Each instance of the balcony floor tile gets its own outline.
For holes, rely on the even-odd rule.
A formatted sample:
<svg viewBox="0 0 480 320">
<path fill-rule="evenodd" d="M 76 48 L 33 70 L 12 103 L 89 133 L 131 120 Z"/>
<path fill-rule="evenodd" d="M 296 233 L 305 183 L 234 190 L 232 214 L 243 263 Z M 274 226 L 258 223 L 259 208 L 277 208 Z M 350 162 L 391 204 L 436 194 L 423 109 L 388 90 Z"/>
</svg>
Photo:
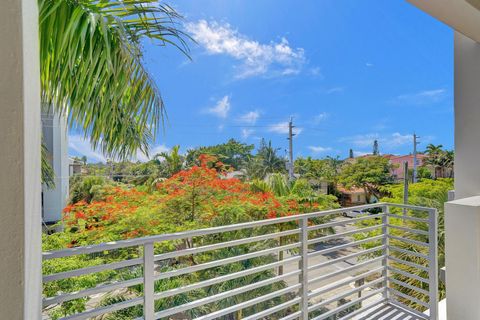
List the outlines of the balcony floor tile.
<svg viewBox="0 0 480 320">
<path fill-rule="evenodd" d="M 394 305 L 388 304 L 384 304 L 377 307 L 371 309 L 352 318 L 352 320 L 424 320 L 428 318 L 420 317 L 409 312 L 401 308 Z"/>
</svg>

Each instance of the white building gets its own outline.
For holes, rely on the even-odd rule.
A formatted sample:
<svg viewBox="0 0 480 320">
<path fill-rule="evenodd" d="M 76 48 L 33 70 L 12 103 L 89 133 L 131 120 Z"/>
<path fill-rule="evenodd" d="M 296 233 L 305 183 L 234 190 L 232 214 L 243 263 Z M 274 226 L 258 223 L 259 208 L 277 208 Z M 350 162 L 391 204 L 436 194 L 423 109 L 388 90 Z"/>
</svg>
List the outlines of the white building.
<svg viewBox="0 0 480 320">
<path fill-rule="evenodd" d="M 43 141 L 48 151 L 49 161 L 55 175 L 55 188 L 50 188 L 42 184 L 42 219 L 45 224 L 50 224 L 58 222 L 61 218 L 61 214 L 63 209 L 67 203 L 69 192 L 69 171 L 70 162 L 68 156 L 68 140 L 67 123 L 66 118 L 54 113 L 50 110 L 46 110 L 42 115 L 42 133 Z"/>
</svg>

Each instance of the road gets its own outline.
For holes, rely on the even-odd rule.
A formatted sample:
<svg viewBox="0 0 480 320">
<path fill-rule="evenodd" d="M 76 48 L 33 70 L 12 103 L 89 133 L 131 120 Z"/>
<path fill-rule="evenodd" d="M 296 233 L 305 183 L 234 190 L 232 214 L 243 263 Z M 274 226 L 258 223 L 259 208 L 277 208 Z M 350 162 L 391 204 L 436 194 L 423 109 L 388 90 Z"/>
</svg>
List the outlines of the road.
<svg viewBox="0 0 480 320">
<path fill-rule="evenodd" d="M 310 291 L 318 289 L 327 285 L 331 286 L 332 284 L 340 281 L 344 281 L 366 271 L 381 267 L 381 261 L 367 265 L 367 266 L 347 272 L 344 272 L 321 281 L 314 283 L 309 286 Z M 341 270 L 356 264 L 359 262 L 357 258 L 347 260 L 336 263 L 317 269 L 309 271 L 308 278 L 311 279 Z M 354 246 L 349 248 L 321 255 L 314 256 L 309 258 L 309 266 L 313 266 L 326 261 L 350 254 L 358 252 L 362 249 Z M 346 237 L 335 239 L 318 244 L 315 248 L 309 251 L 312 252 L 321 250 L 348 243 L 353 241 L 353 237 L 347 236 Z M 347 285 L 337 288 L 317 297 L 310 302 L 316 303 L 334 296 L 354 287 L 353 281 Z M 335 233 L 342 233 L 357 229 L 355 225 L 351 224 L 342 226 L 335 227 Z M 290 263 L 284 266 L 284 273 L 286 273 L 298 270 L 298 263 Z M 291 277 L 286 280 L 288 285 L 298 284 L 298 277 Z M 337 305 L 328 305 L 329 309 Z"/>
</svg>

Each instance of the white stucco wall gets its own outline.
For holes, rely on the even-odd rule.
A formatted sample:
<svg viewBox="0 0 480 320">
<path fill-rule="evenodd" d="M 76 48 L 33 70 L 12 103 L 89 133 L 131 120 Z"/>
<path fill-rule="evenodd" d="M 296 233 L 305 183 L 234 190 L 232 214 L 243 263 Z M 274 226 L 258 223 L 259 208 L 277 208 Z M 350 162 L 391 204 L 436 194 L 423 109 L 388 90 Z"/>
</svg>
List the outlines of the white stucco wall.
<svg viewBox="0 0 480 320">
<path fill-rule="evenodd" d="M 42 185 L 43 201 L 43 206 L 42 210 L 44 222 L 48 223 L 53 222 L 58 222 L 61 218 L 61 213 L 67 202 L 69 193 L 69 169 L 68 146 L 67 123 L 65 116 L 60 116 L 47 109 L 42 114 L 42 129 L 44 142 L 49 152 L 49 157 L 55 176 L 55 187 L 50 189 Z"/>
<path fill-rule="evenodd" d="M 10 0 L 1 2 L 0 17 L 0 201 L 0 224 L 2 228 L 0 235 L 0 319 L 17 320 L 23 319 L 34 320 L 40 319 L 41 303 L 41 207 L 40 200 L 41 192 L 40 169 L 40 82 L 38 36 L 38 9 L 36 0 Z"/>
<path fill-rule="evenodd" d="M 455 198 L 459 199 L 472 196 L 480 195 L 480 83 L 480 44 L 461 34 L 456 31 L 455 36 L 455 89 L 454 93 L 455 107 Z"/>
</svg>

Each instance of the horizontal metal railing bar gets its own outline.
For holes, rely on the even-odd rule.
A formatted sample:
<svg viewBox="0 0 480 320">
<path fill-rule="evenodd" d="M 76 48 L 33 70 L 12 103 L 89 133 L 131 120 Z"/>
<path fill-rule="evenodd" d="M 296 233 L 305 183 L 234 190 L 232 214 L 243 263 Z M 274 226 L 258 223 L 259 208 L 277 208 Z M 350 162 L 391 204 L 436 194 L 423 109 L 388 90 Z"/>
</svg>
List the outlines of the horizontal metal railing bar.
<svg viewBox="0 0 480 320">
<path fill-rule="evenodd" d="M 412 255 L 417 257 L 422 258 L 428 261 L 428 256 L 421 253 L 415 252 L 397 247 L 396 246 L 388 245 L 388 249 L 403 253 L 408 255 Z"/>
<path fill-rule="evenodd" d="M 219 283 L 226 281 L 253 274 L 274 268 L 282 265 L 300 260 L 302 258 L 299 256 L 294 256 L 283 260 L 256 267 L 251 268 L 230 274 L 195 283 L 166 291 L 156 293 L 153 298 L 156 300 L 173 296 L 186 292 L 194 290 L 199 289 Z"/>
<path fill-rule="evenodd" d="M 74 277 L 76 277 L 89 274 L 96 273 L 107 270 L 114 270 L 132 266 L 139 265 L 143 264 L 143 258 L 134 258 L 136 259 L 125 260 L 117 262 L 89 267 L 67 271 L 43 276 L 43 283 L 45 283 L 64 279 Z"/>
<path fill-rule="evenodd" d="M 133 279 L 109 284 L 105 284 L 97 286 L 96 287 L 74 292 L 68 293 L 63 294 L 52 297 L 45 298 L 42 302 L 43 307 L 76 299 L 92 295 L 103 292 L 106 292 L 121 288 L 125 288 L 143 283 L 143 278 L 137 278 Z"/>
<path fill-rule="evenodd" d="M 349 276 L 347 279 L 338 281 L 333 283 L 334 284 L 324 286 L 322 287 L 311 291 L 308 296 L 309 299 L 325 293 L 332 290 L 336 289 L 349 284 L 358 280 L 368 277 L 368 276 L 376 273 L 385 271 L 385 267 L 381 266 L 383 267 L 376 268 L 372 270 L 368 271 L 356 276 L 352 277 Z"/>
<path fill-rule="evenodd" d="M 44 260 L 66 257 L 76 255 L 84 254 L 107 251 L 115 249 L 143 245 L 147 243 L 152 243 L 165 241 L 169 241 L 188 238 L 228 232 L 233 231 L 270 225 L 295 221 L 300 219 L 309 218 L 307 219 L 323 216 L 342 213 L 345 209 L 342 208 L 323 211 L 277 218 L 248 222 L 237 224 L 201 229 L 168 234 L 164 234 L 145 237 L 126 240 L 115 241 L 94 245 L 77 247 L 54 251 L 43 252 L 42 256 Z M 352 210 L 362 210 L 386 206 L 386 203 L 370 204 L 348 208 Z"/>
<path fill-rule="evenodd" d="M 308 245 L 310 245 L 326 241 L 333 239 L 340 238 L 351 235 L 364 232 L 369 232 L 383 227 L 383 225 L 376 225 L 371 227 L 361 228 L 345 232 L 333 234 L 331 235 L 315 238 L 308 241 Z"/>
<path fill-rule="evenodd" d="M 350 242 L 342 245 L 338 245 L 327 249 L 316 251 L 308 254 L 308 258 L 320 255 L 323 255 L 332 252 L 338 251 L 347 248 L 363 244 L 370 242 L 381 240 L 387 237 L 385 236 L 387 235 L 380 235 L 361 240 Z"/>
<path fill-rule="evenodd" d="M 419 241 L 407 238 L 398 237 L 396 236 L 388 235 L 387 237 L 390 239 L 399 241 L 411 244 L 420 246 L 429 247 L 429 244 L 424 242 Z"/>
<path fill-rule="evenodd" d="M 428 316 L 425 314 L 417 310 L 407 306 L 398 300 L 397 299 L 395 296 L 391 296 L 388 302 L 390 304 L 394 306 L 399 309 L 403 309 L 404 311 L 408 313 L 408 312 L 419 317 L 421 319 L 428 319 Z"/>
<path fill-rule="evenodd" d="M 209 314 L 201 317 L 195 318 L 195 320 L 205 320 L 216 319 L 224 315 L 230 314 L 234 312 L 251 306 L 262 302 L 268 300 L 272 299 L 298 289 L 301 287 L 301 284 L 296 284 L 273 292 L 254 299 L 249 300 L 238 304 Z"/>
<path fill-rule="evenodd" d="M 391 285 L 403 287 L 431 297 L 431 292 L 394 278 L 395 274 L 427 283 L 431 280 L 388 265 L 378 267 L 378 263 L 385 260 L 417 268 L 425 272 L 431 271 L 429 268 L 394 256 L 390 253 L 387 258 L 385 249 L 414 256 L 429 261 L 427 255 L 395 246 L 387 242 L 372 248 L 352 253 L 333 259 L 308 267 L 309 271 L 377 252 L 382 255 L 358 263 L 340 270 L 325 274 L 307 281 L 309 285 L 343 274 L 347 276 L 333 283 L 326 281 L 322 287 L 306 293 L 308 300 L 326 293 L 328 299 L 308 308 L 308 312 L 314 311 L 370 287 L 389 281 Z M 42 253 L 45 260 L 152 244 L 158 242 L 184 239 L 291 222 L 339 214 L 349 210 L 362 210 L 387 207 L 404 208 L 411 210 L 426 211 L 431 219 L 434 209 L 416 206 L 385 203 L 379 203 L 362 206 L 336 209 L 312 213 L 183 232 L 167 234 Z M 387 232 L 367 238 L 308 253 L 308 257 L 323 255 L 368 243 L 387 239 L 430 248 L 431 244 L 424 242 L 399 236 L 400 232 L 391 235 L 391 231 L 397 230 L 414 234 L 430 236 L 430 232 L 396 225 L 384 220 L 360 228 L 307 240 L 309 245 L 385 228 Z M 273 239 L 301 234 L 301 230 L 297 224 L 288 224 L 290 230 L 273 232 L 273 229 L 264 229 L 271 233 L 211 244 L 154 255 L 154 261 L 163 260 Z M 302 270 L 299 268 L 294 271 L 193 301 L 155 313 L 155 318 L 166 317 L 253 290 L 261 286 L 265 286 L 301 275 Z M 154 300 L 168 298 L 185 292 L 200 289 L 302 260 L 300 255 L 294 255 L 283 260 L 274 262 L 172 289 L 154 293 Z M 156 274 L 153 281 L 165 279 L 279 252 L 299 248 L 301 243 L 298 242 L 274 248 L 270 248 Z M 41 301 L 44 307 L 125 287 L 141 284 L 145 279 L 137 278 L 126 281 L 102 284 L 92 288 L 45 298 Z M 44 282 L 59 280 L 107 270 L 113 270 L 136 265 L 143 265 L 143 257 L 133 259 L 52 274 L 44 276 Z M 197 318 L 201 320 L 214 319 L 302 288 L 299 283 Z M 364 216 L 307 227 L 307 232 L 386 217 L 428 223 L 429 219 L 398 214 L 396 209 L 393 213 L 370 214 L 366 212 Z M 380 289 L 368 293 L 360 298 L 342 305 L 315 318 L 324 319 L 366 299 L 388 291 L 392 293 L 392 302 L 399 298 L 408 299 L 428 309 L 428 304 L 395 289 L 384 286 Z M 130 300 L 68 316 L 64 320 L 77 320 L 95 317 L 144 303 L 144 297 L 138 297 Z M 301 297 L 297 295 L 291 300 L 262 309 L 244 319 L 249 320 L 267 317 L 301 302 Z M 376 273 L 380 273 L 381 277 L 365 283 L 356 288 L 345 287 L 354 282 Z M 283 317 L 282 320 L 297 319 L 303 316 L 301 310 Z M 390 303 L 383 294 L 379 300 L 366 307 L 372 307 L 383 302 Z M 341 292 L 332 297 L 333 289 Z M 363 273 L 352 276 L 354 270 Z M 341 319 L 351 319 L 350 313 Z M 365 312 L 366 306 L 357 311 Z M 388 277 L 387 270 L 394 274 Z M 399 302 L 406 311 L 410 310 Z"/>
<path fill-rule="evenodd" d="M 402 275 L 406 277 L 415 279 L 417 280 L 428 284 L 429 283 L 429 279 L 418 276 L 405 271 L 394 268 L 390 266 L 388 266 L 387 269 L 392 272 Z"/>
<path fill-rule="evenodd" d="M 388 258 L 388 259 L 398 263 L 402 264 L 415 268 L 428 272 L 429 270 L 429 268 L 412 262 L 401 259 L 395 257 L 390 255 Z"/>
<path fill-rule="evenodd" d="M 378 279 L 367 282 L 359 287 L 353 288 L 345 292 L 343 292 L 332 297 L 322 301 L 314 305 L 309 307 L 308 310 L 309 313 L 315 311 L 324 306 L 332 303 L 347 297 L 353 294 L 363 290 L 367 288 L 369 288 L 377 284 L 385 281 L 384 277 Z"/>
<path fill-rule="evenodd" d="M 420 300 L 403 293 L 393 288 L 388 288 L 388 290 L 390 293 L 411 301 L 423 306 L 424 307 L 428 309 L 429 307 L 428 303 L 426 303 Z"/>
<path fill-rule="evenodd" d="M 347 255 L 337 258 L 328 260 L 328 261 L 321 263 L 308 267 L 308 271 L 310 271 L 318 269 L 340 262 L 354 258 L 360 256 L 372 253 L 377 251 L 384 250 L 386 249 L 386 245 L 381 245 L 373 248 Z"/>
<path fill-rule="evenodd" d="M 360 302 L 370 298 L 378 294 L 380 294 L 384 291 L 383 287 L 382 289 L 375 290 L 369 293 L 368 293 L 361 297 L 344 304 L 334 309 L 320 315 L 310 320 L 321 320 L 325 319 L 342 311 L 343 310 L 348 308 Z"/>
<path fill-rule="evenodd" d="M 289 320 L 298 319 L 302 314 L 301 310 L 291 314 L 287 316 L 280 319 L 278 320 Z"/>
<path fill-rule="evenodd" d="M 382 299 L 366 305 L 362 305 L 362 307 L 350 313 L 339 319 L 340 320 L 346 320 L 351 319 L 356 316 L 365 312 L 379 305 L 379 304 L 383 304 L 387 302 L 386 301 L 385 299 Z"/>
<path fill-rule="evenodd" d="M 162 318 L 182 312 L 217 301 L 223 299 L 253 290 L 260 287 L 275 283 L 276 282 L 281 281 L 288 277 L 300 274 L 302 270 L 297 270 L 292 272 L 291 272 L 254 283 L 241 287 L 220 293 L 200 299 L 177 306 L 155 313 L 155 318 Z"/>
<path fill-rule="evenodd" d="M 247 317 L 243 318 L 243 320 L 254 320 L 261 319 L 265 317 L 285 309 L 299 303 L 301 300 L 300 296 L 286 302 L 273 307 L 257 313 Z"/>
<path fill-rule="evenodd" d="M 163 260 L 187 255 L 196 254 L 204 252 L 230 247 L 265 240 L 278 238 L 284 236 L 299 234 L 301 230 L 298 227 L 297 229 L 289 230 L 281 232 L 265 234 L 263 235 L 247 238 L 213 244 L 199 247 L 191 248 L 157 255 L 153 256 L 155 261 Z"/>
<path fill-rule="evenodd" d="M 409 228 L 401 226 L 389 224 L 385 225 L 389 228 L 391 228 L 403 231 L 405 232 L 414 233 L 416 234 L 428 236 L 429 234 L 429 232 L 424 230 L 414 229 Z"/>
<path fill-rule="evenodd" d="M 412 285 L 396 279 L 392 277 L 389 277 L 388 280 L 400 286 L 416 291 L 427 296 L 429 296 L 429 292 L 416 286 Z"/>
<path fill-rule="evenodd" d="M 324 275 L 311 279 L 309 279 L 308 284 L 310 284 L 327 279 L 340 274 L 364 267 L 370 264 L 384 260 L 383 256 L 376 258 L 366 261 L 360 263 L 328 274 Z"/>
<path fill-rule="evenodd" d="M 356 218 L 347 219 L 339 221 L 331 222 L 313 226 L 308 227 L 308 232 L 313 231 L 321 229 L 324 229 L 337 226 L 342 226 L 348 224 L 369 220 L 380 218 L 386 215 L 382 213 L 381 213 L 373 215 L 365 216 L 364 216 Z"/>
<path fill-rule="evenodd" d="M 246 254 L 231 257 L 219 260 L 215 260 L 210 262 L 179 269 L 161 273 L 160 275 L 155 276 L 155 281 L 169 278 L 182 275 L 187 273 L 191 273 L 211 268 L 216 267 L 249 259 L 270 254 L 277 252 L 291 249 L 296 248 L 300 246 L 300 242 L 287 245 L 268 249 L 257 251 Z"/>
<path fill-rule="evenodd" d="M 80 313 L 62 318 L 59 320 L 83 320 L 88 319 L 102 315 L 108 313 L 120 310 L 139 305 L 143 303 L 143 297 L 140 297 L 124 301 L 111 305 L 102 307 Z"/>
<path fill-rule="evenodd" d="M 415 217 L 404 215 L 391 214 L 387 214 L 388 217 L 400 219 L 413 221 L 427 223 L 430 221 L 428 219 Z"/>
<path fill-rule="evenodd" d="M 421 211 L 430 212 L 434 209 L 433 208 L 421 206 L 407 204 L 391 203 L 384 203 L 387 205 L 391 207 L 402 208 L 407 209 Z"/>
</svg>

